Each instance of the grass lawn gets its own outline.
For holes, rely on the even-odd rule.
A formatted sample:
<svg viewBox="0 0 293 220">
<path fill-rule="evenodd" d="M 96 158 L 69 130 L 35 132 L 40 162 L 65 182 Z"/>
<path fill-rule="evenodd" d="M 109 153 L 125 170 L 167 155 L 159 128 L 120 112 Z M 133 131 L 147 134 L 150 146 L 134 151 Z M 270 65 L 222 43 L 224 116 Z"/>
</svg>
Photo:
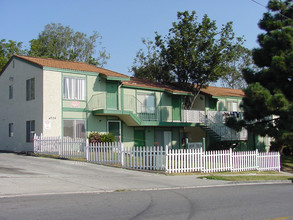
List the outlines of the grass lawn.
<svg viewBox="0 0 293 220">
<path fill-rule="evenodd" d="M 285 155 L 281 156 L 281 167 L 282 171 L 287 172 L 293 173 L 293 156 L 283 156 Z"/>
</svg>

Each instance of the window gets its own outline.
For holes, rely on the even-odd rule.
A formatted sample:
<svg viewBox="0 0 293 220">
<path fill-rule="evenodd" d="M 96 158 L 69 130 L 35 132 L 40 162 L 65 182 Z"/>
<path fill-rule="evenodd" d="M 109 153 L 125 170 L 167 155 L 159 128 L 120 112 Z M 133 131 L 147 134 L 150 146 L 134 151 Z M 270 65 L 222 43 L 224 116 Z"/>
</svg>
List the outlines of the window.
<svg viewBox="0 0 293 220">
<path fill-rule="evenodd" d="M 64 137 L 79 138 L 85 138 L 85 120 L 63 120 L 63 135 Z"/>
<path fill-rule="evenodd" d="M 35 121 L 33 120 L 29 121 L 26 121 L 26 142 L 33 142 L 33 140 L 35 132 Z"/>
<path fill-rule="evenodd" d="M 63 98 L 65 99 L 84 100 L 85 100 L 85 79 L 78 78 L 64 77 L 63 86 Z"/>
<path fill-rule="evenodd" d="M 13 87 L 11 84 L 9 87 L 9 99 L 13 99 Z"/>
<path fill-rule="evenodd" d="M 13 123 L 9 123 L 9 137 L 13 137 Z"/>
<path fill-rule="evenodd" d="M 35 99 L 35 79 L 33 78 L 26 81 L 26 99 L 27 101 Z"/>
<path fill-rule="evenodd" d="M 228 111 L 233 112 L 237 112 L 238 110 L 238 103 L 236 102 L 230 101 L 229 100 L 227 104 L 229 105 L 227 105 L 228 109 Z"/>
<path fill-rule="evenodd" d="M 151 114 L 155 113 L 155 95 L 153 94 L 137 94 L 137 112 L 140 113 L 151 113 Z"/>
</svg>

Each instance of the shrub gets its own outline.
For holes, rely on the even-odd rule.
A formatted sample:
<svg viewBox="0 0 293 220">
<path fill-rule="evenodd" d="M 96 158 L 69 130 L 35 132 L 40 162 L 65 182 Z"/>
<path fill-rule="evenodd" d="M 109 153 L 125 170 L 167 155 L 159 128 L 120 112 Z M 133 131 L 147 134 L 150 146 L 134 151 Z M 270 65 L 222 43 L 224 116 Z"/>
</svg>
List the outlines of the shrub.
<svg viewBox="0 0 293 220">
<path fill-rule="evenodd" d="M 102 142 L 115 142 L 115 138 L 114 134 L 110 133 L 106 134 L 101 134 L 100 137 Z"/>
<path fill-rule="evenodd" d="M 101 143 L 102 141 L 99 133 L 97 132 L 91 132 L 89 135 L 88 140 L 89 138 L 89 143 Z"/>
<path fill-rule="evenodd" d="M 110 142 L 115 142 L 115 138 L 114 134 L 110 133 L 106 134 L 100 134 L 97 132 L 91 132 L 89 135 L 88 140 L 89 138 L 89 143 L 93 143 Z"/>
</svg>

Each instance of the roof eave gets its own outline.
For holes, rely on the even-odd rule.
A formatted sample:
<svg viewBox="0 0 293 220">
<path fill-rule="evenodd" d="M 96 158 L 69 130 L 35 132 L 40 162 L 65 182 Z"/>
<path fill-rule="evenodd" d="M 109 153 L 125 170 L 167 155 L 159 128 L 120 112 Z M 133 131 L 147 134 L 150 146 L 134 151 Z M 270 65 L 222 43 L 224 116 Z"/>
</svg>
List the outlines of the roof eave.
<svg viewBox="0 0 293 220">
<path fill-rule="evenodd" d="M 104 74 L 100 73 L 100 76 L 103 78 L 107 80 L 116 81 L 130 81 L 130 77 L 122 77 L 108 76 Z"/>
<path fill-rule="evenodd" d="M 17 56 L 18 55 L 13 55 L 5 65 L 2 69 L 0 73 L 0 77 L 9 65 L 13 59 L 16 59 L 22 61 L 26 63 L 28 63 L 38 68 L 43 69 L 43 66 L 28 60 L 22 58 Z"/>
</svg>

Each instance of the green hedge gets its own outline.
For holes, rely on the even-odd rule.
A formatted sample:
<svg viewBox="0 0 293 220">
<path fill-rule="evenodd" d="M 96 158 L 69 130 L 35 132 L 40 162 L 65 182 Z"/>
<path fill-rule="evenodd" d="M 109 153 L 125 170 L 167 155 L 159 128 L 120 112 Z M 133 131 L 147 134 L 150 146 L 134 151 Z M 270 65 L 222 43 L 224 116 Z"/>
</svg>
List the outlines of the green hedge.
<svg viewBox="0 0 293 220">
<path fill-rule="evenodd" d="M 106 134 L 101 134 L 97 132 L 91 132 L 89 135 L 88 140 L 89 138 L 89 143 L 93 143 L 110 142 L 115 142 L 115 138 L 114 134 L 110 133 Z"/>
</svg>

